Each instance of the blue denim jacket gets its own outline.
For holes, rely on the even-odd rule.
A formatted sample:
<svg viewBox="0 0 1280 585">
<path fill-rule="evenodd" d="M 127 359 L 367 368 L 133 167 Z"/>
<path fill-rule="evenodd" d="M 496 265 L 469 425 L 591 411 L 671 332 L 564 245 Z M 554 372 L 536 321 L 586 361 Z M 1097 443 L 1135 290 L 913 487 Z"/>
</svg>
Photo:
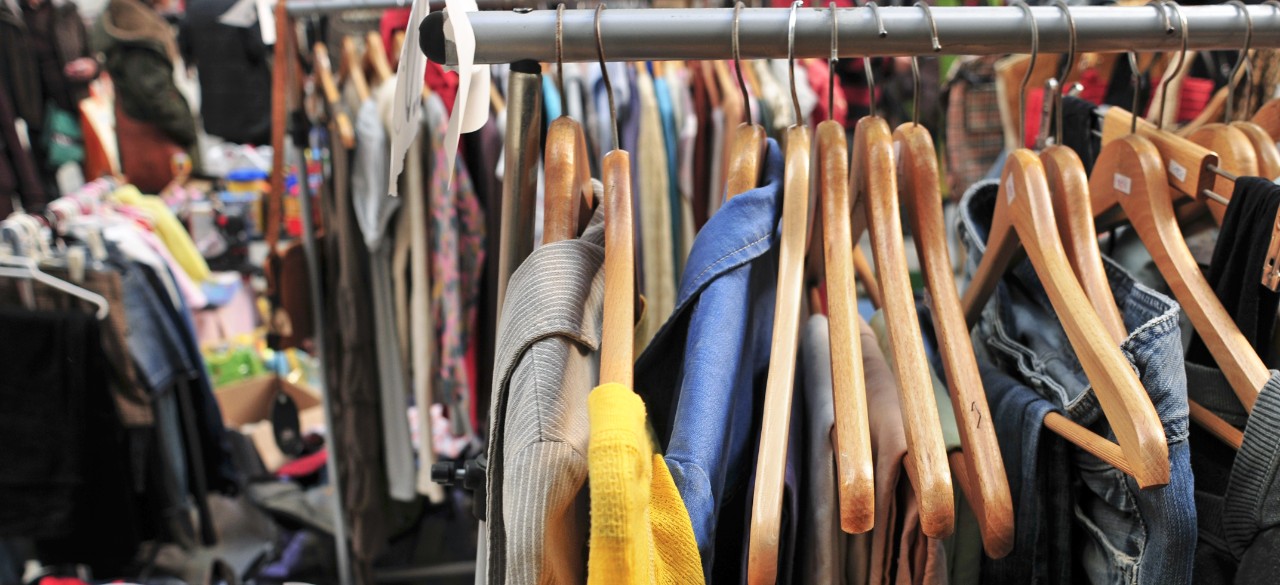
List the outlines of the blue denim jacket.
<svg viewBox="0 0 1280 585">
<path fill-rule="evenodd" d="M 1094 583 L 1171 585 L 1189 583 L 1196 539 L 1196 513 L 1193 501 L 1193 479 L 1189 461 L 1187 388 L 1178 318 L 1180 309 L 1175 301 L 1140 284 L 1116 264 L 1104 259 L 1111 287 L 1129 335 L 1120 348 L 1133 365 L 1160 418 L 1168 441 L 1171 474 L 1168 486 L 1140 491 L 1132 478 L 1089 454 L 1073 448 L 1076 522 L 1085 536 L 1077 553 L 1089 580 Z M 1100 406 L 1044 290 L 1029 261 L 1023 260 L 1011 270 L 986 306 L 973 336 L 977 354 L 1014 376 L 1062 410 L 1072 420 L 1114 440 Z M 972 187 L 961 200 L 959 237 L 967 253 L 966 273 L 972 276 L 982 257 L 998 188 L 996 182 L 981 182 Z"/>
<path fill-rule="evenodd" d="M 764 185 L 730 199 L 698 233 L 682 276 L 675 311 L 638 360 L 635 370 L 637 392 L 644 398 L 649 415 L 664 450 L 666 461 L 689 514 L 709 582 L 729 582 L 724 578 L 711 579 L 715 556 L 725 557 L 720 565 L 736 573 L 744 523 L 752 496 L 745 487 L 754 468 L 756 402 L 762 399 L 770 352 L 777 271 L 777 233 L 782 201 L 783 164 L 779 145 L 770 138 L 764 166 Z"/>
</svg>

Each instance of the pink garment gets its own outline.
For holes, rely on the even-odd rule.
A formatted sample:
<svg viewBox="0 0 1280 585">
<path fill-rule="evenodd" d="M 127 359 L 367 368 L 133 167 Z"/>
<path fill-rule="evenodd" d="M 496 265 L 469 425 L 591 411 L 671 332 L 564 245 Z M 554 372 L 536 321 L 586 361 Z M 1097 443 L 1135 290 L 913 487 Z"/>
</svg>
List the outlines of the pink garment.
<svg viewBox="0 0 1280 585">
<path fill-rule="evenodd" d="M 241 286 L 227 303 L 220 307 L 194 311 L 194 323 L 198 341 L 202 345 L 232 338 L 242 334 L 251 334 L 256 326 L 257 321 L 253 298 L 248 286 Z"/>
</svg>

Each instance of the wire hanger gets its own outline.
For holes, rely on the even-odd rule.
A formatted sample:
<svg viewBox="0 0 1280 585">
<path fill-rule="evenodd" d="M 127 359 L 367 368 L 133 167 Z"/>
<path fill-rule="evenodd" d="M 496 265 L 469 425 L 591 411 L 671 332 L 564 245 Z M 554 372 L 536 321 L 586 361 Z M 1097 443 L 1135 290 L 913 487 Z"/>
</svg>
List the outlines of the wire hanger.
<svg viewBox="0 0 1280 585">
<path fill-rule="evenodd" d="M 1168 484 L 1170 471 L 1167 442 L 1155 409 L 1131 366 L 1109 336 L 1072 271 L 1058 233 L 1044 167 L 1036 153 L 1022 147 L 1010 153 L 1001 177 L 986 251 L 962 299 L 967 322 L 972 326 L 1020 249 L 1026 252 L 1090 381 L 1119 446 L 1057 413 L 1048 414 L 1043 421 L 1050 430 L 1130 475 L 1144 488 Z M 1019 0 L 1015 2 L 1031 22 L 1033 58 L 1038 55 L 1038 31 L 1031 8 Z"/>
<path fill-rule="evenodd" d="M 580 123 L 568 115 L 563 69 L 563 19 L 564 3 L 557 7 L 556 39 L 557 73 L 561 104 L 561 115 L 548 126 L 544 159 L 545 178 L 544 185 L 544 215 L 543 244 L 576 238 L 590 217 L 594 196 L 591 180 L 585 134 Z"/>
<path fill-rule="evenodd" d="M 872 252 L 878 273 L 881 297 L 890 346 L 890 354 L 900 397 L 901 413 L 909 447 L 906 467 L 915 487 L 920 506 L 921 528 L 927 536 L 939 538 L 950 534 L 954 527 L 954 494 L 929 367 L 925 354 L 906 257 L 899 203 L 894 141 L 888 123 L 882 118 L 871 115 L 860 119 L 855 128 L 850 176 L 854 205 L 852 232 L 854 241 L 860 240 L 863 233 L 869 230 Z M 873 76 L 867 81 L 871 87 L 876 83 Z M 873 14 L 879 22 L 879 11 L 873 8 Z M 883 24 L 878 22 L 877 29 L 884 31 Z"/>
<path fill-rule="evenodd" d="M 743 75 L 743 67 L 740 57 L 739 30 L 740 13 L 744 4 L 740 1 L 735 4 L 733 15 L 732 46 L 737 82 L 741 95 L 746 121 L 736 129 L 728 146 L 728 163 L 727 167 L 725 200 L 758 186 L 762 170 L 766 144 L 766 136 L 763 127 L 753 122 L 750 101 Z"/>
<path fill-rule="evenodd" d="M 851 203 L 849 180 L 849 159 L 846 133 L 842 123 L 829 118 L 817 126 L 817 180 L 821 206 L 822 254 L 828 299 L 833 405 L 836 414 L 832 442 L 837 455 L 835 468 L 837 480 L 841 526 L 844 532 L 853 534 L 866 532 L 874 526 L 875 484 L 858 313 L 853 254 L 855 250 L 850 225 Z M 838 23 L 835 1 L 829 5 L 831 20 L 830 84 L 828 94 L 828 112 L 834 112 L 834 70 L 838 57 Z"/>
<path fill-rule="evenodd" d="M 984 550 L 990 558 L 1001 558 L 1010 552 L 1014 543 L 1014 512 L 1005 469 L 982 384 L 972 344 L 956 287 L 946 235 L 936 151 L 929 131 L 918 123 L 919 104 L 917 99 L 912 121 L 900 125 L 893 133 L 895 149 L 899 154 L 898 179 L 929 296 L 931 312 L 961 442 L 962 449 L 949 455 L 950 467 L 980 524 Z M 930 7 L 923 2 L 916 2 L 929 21 L 934 53 L 941 52 L 941 48 Z M 918 88 L 920 80 L 917 58 L 912 58 L 913 81 Z"/>
<path fill-rule="evenodd" d="M 69 295 L 91 303 L 96 306 L 95 318 L 100 321 L 106 319 L 109 314 L 109 305 L 107 299 L 103 296 L 48 274 L 40 270 L 36 262 L 32 259 L 6 255 L 0 255 L 0 278 L 12 278 L 33 280 Z"/>
<path fill-rule="evenodd" d="M 791 410 L 794 387 L 804 276 L 804 268 L 810 188 L 810 134 L 802 116 L 795 88 L 794 65 L 794 41 L 797 10 L 803 3 L 798 0 L 791 5 L 788 27 L 788 55 L 793 103 L 797 116 L 795 123 L 786 130 L 783 203 L 777 284 L 770 355 L 763 409 L 750 528 L 748 563 L 748 582 L 755 585 L 776 583 L 778 568 L 778 550 Z"/>
<path fill-rule="evenodd" d="M 612 86 L 606 65 L 600 23 L 605 3 L 596 6 L 594 24 L 597 50 L 606 92 L 609 102 L 610 126 L 613 138 L 613 147 L 602 159 L 603 201 L 605 216 L 605 290 L 601 345 L 600 380 L 601 384 L 613 382 L 632 387 L 634 361 L 635 261 L 632 216 L 630 154 L 620 148 L 619 135 Z"/>
</svg>

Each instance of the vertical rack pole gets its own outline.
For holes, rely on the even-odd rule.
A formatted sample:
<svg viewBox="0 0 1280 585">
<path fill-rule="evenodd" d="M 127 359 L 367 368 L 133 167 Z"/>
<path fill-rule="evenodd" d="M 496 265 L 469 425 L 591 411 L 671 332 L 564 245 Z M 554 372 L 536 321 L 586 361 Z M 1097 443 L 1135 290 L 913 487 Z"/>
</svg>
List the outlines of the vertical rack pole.
<svg viewBox="0 0 1280 585">
<path fill-rule="evenodd" d="M 499 324 L 508 280 L 514 271 L 532 251 L 540 145 L 542 108 L 540 67 L 533 61 L 520 61 L 512 64 L 508 82 L 507 109 L 507 126 L 504 138 L 504 168 L 502 202 L 502 223 L 497 306 Z"/>
<path fill-rule="evenodd" d="M 303 231 L 303 248 L 308 274 L 308 286 L 311 292 L 312 317 L 314 328 L 317 367 L 324 376 L 326 361 L 326 325 L 324 319 L 324 295 L 320 280 L 320 269 L 317 252 L 309 179 L 304 145 L 292 145 L 291 150 L 298 166 L 298 179 Z M 341 585 L 352 585 L 351 577 L 348 540 L 342 496 L 343 492 L 337 467 L 340 456 L 338 441 L 333 440 L 334 422 L 329 395 L 334 389 L 325 387 L 322 396 L 322 405 L 325 423 L 329 436 L 326 447 L 330 455 L 326 467 L 327 478 L 333 490 L 332 507 L 335 546 L 339 581 Z"/>
</svg>

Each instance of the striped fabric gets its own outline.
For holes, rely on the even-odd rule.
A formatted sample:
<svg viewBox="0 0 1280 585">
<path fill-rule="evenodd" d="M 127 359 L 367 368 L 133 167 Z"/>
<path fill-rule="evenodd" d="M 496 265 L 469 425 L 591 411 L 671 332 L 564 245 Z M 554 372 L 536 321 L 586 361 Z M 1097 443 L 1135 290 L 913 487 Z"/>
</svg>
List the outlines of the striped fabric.
<svg viewBox="0 0 1280 585">
<path fill-rule="evenodd" d="M 498 329 L 498 345 L 495 359 L 487 495 L 487 582 L 496 585 L 584 583 L 588 529 L 587 452 L 589 433 L 587 397 L 597 382 L 603 301 L 603 212 L 598 210 L 581 239 L 553 243 L 537 249 L 511 277 Z"/>
</svg>

